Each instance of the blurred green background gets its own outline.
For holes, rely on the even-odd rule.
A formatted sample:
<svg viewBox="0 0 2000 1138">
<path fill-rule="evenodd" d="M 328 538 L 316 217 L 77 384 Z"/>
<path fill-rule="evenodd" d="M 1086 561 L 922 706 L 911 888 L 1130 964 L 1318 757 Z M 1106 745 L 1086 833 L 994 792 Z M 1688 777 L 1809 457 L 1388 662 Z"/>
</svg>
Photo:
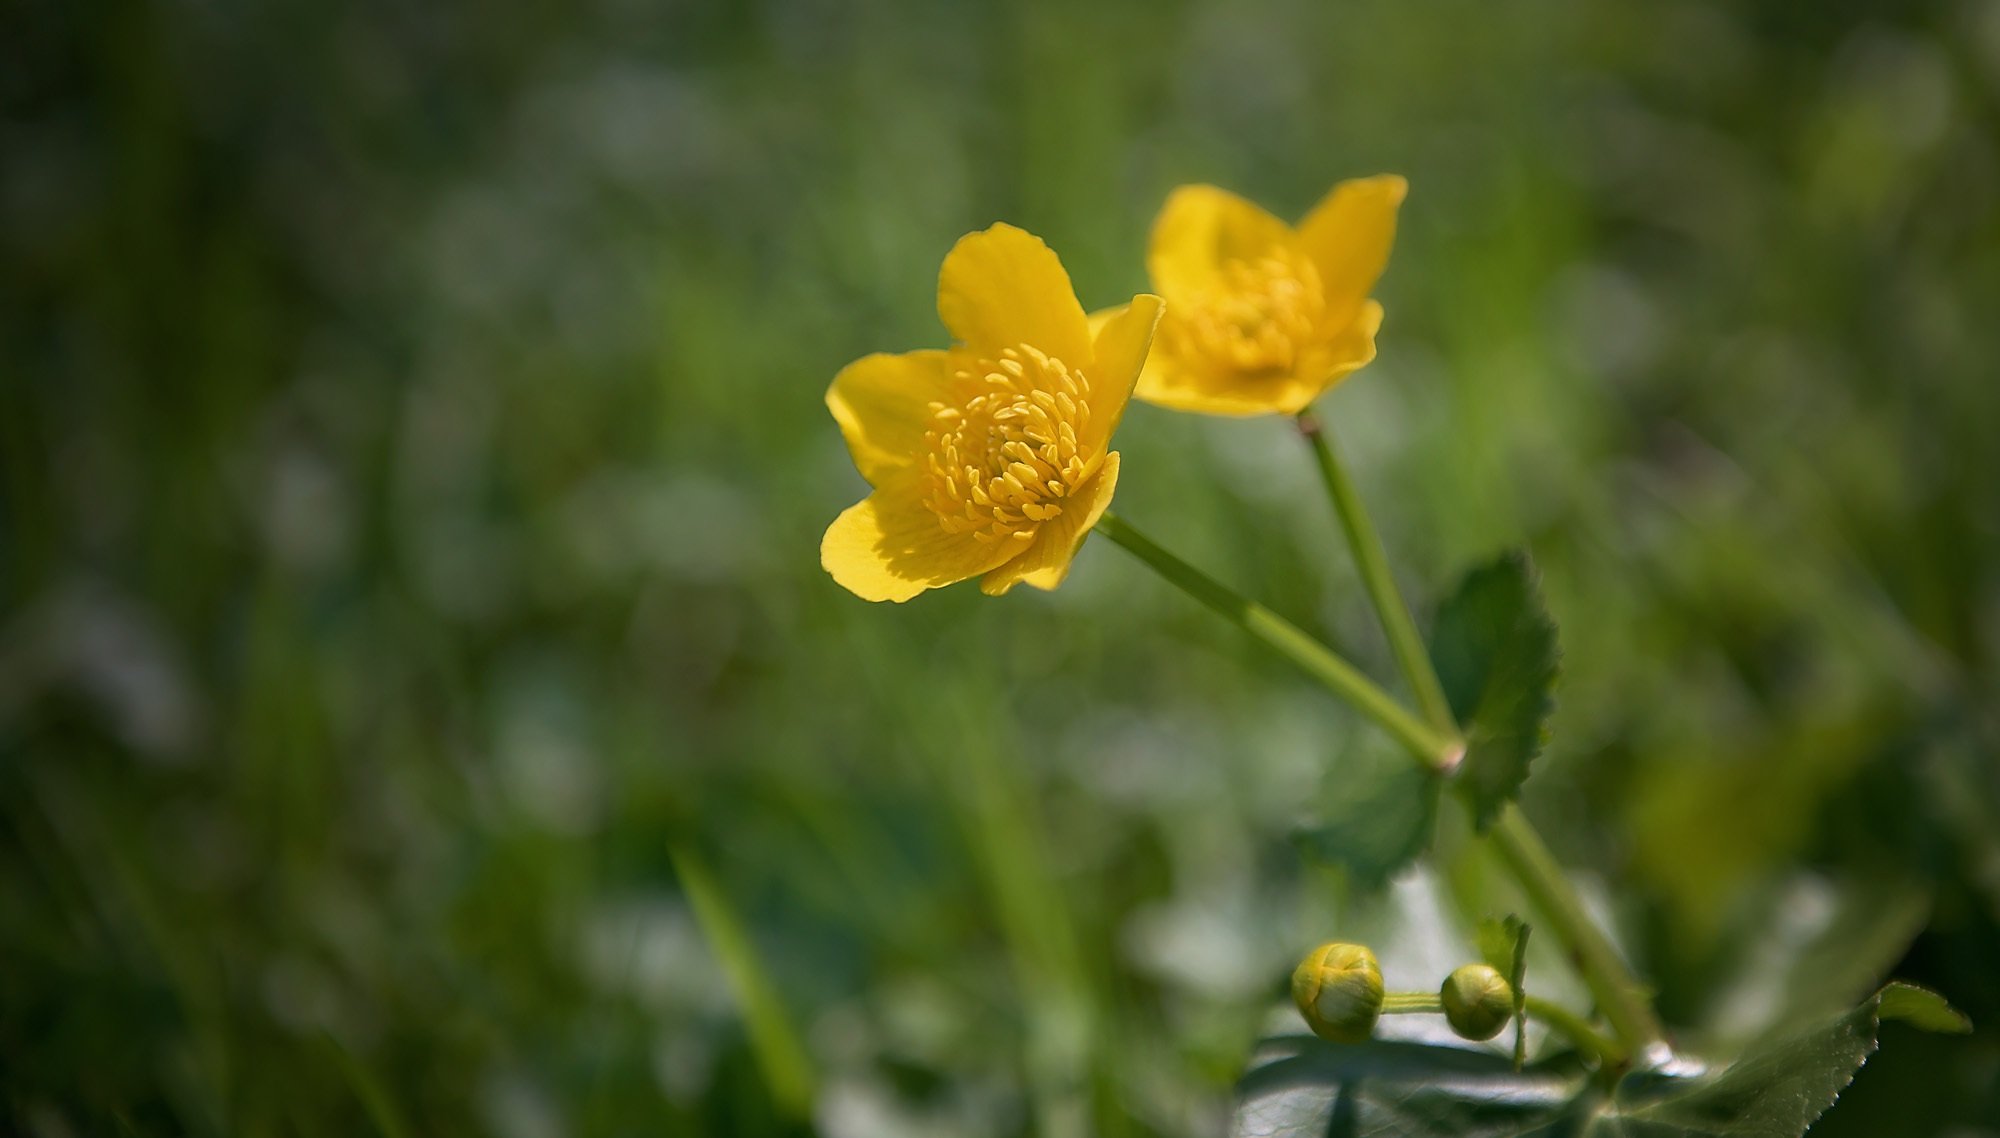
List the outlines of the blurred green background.
<svg viewBox="0 0 2000 1138">
<path fill-rule="evenodd" d="M 1527 804 L 1569 863 L 1588 867 L 1670 1022 L 1718 1035 L 1782 980 L 1786 948 L 1846 920 L 1857 997 L 1888 968 L 1941 989 L 1981 1025 L 1969 1041 L 1897 1030 L 1818 1133 L 2000 1135 L 2000 3 L 1305 1 L 960 3 L 16 3 L 0 19 L 0 1074 L 7 1131 L 41 1135 L 1169 1135 L 1222 1133 L 1233 1081 L 1300 951 L 1341 930 L 1346 890 L 1289 843 L 1366 734 L 1340 706 L 1099 541 L 1060 592 L 989 599 L 964 586 L 893 608 L 855 601 L 818 569 L 820 531 L 864 489 L 820 400 L 834 371 L 863 352 L 937 346 L 935 270 L 956 236 L 1005 218 L 1049 239 L 1092 308 L 1142 289 L 1145 232 L 1172 185 L 1215 181 L 1296 217 L 1338 178 L 1395 170 L 1411 178 L 1378 362 L 1322 401 L 1422 616 L 1467 564 L 1516 542 L 1533 550 L 1562 631 L 1567 676 Z M 1138 406 L 1124 420 L 1120 513 L 1176 550 L 1393 676 L 1306 455 L 1282 420 L 1200 421 Z"/>
</svg>

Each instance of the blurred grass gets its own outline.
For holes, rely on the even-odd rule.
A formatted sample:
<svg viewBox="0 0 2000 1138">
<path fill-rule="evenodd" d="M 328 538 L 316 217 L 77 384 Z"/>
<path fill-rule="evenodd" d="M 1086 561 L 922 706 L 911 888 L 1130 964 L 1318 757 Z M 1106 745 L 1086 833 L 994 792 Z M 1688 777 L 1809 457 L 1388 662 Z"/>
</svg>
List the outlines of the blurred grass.
<svg viewBox="0 0 2000 1138">
<path fill-rule="evenodd" d="M 1934 1063 L 1872 1067 L 1822 1131 L 1926 1089 L 1912 1135 L 1993 1119 L 2000 932 L 2000 553 L 1999 360 L 2000 6 L 1963 0 L 1910 4 L 1253 3 L 533 5 L 65 5 L 29 0 L 0 37 L 0 386 L 0 953 L 0 1077 L 12 1127 L 31 1133 L 769 1133 L 787 1126 L 668 847 L 700 849 L 799 1030 L 822 1089 L 812 1127 L 824 1135 L 1217 1133 L 1232 1079 L 1294 955 L 1337 923 L 1337 894 L 1282 841 L 1349 744 L 1350 718 L 1107 548 L 1090 547 L 1062 592 L 994 601 L 957 590 L 894 609 L 856 603 L 817 569 L 818 533 L 862 488 L 819 401 L 832 372 L 862 352 L 936 345 L 935 267 L 957 235 L 1003 217 L 1050 239 L 1092 307 L 1142 287 L 1145 228 L 1171 185 L 1213 180 L 1294 216 L 1337 178 L 1394 169 L 1412 178 L 1378 363 L 1323 402 L 1412 595 L 1434 599 L 1463 564 L 1517 541 L 1534 550 L 1562 628 L 1567 681 L 1530 804 L 1573 862 L 1598 867 L 1672 1021 L 1690 1026 L 1774 911 L 1811 923 L 1831 882 L 1917 880 L 1932 914 L 1900 971 L 1948 992 L 1984 1032 Z M 1393 676 L 1301 450 L 1278 422 L 1198 422 L 1139 407 L 1125 420 L 1120 511 L 1180 552 Z"/>
<path fill-rule="evenodd" d="M 670 846 L 670 860 L 704 940 L 728 976 L 731 991 L 742 1012 L 759 1066 L 778 1107 L 796 1118 L 809 1119 L 815 1094 L 814 1073 L 782 996 L 749 935 L 718 886 L 705 861 L 690 846 Z"/>
</svg>

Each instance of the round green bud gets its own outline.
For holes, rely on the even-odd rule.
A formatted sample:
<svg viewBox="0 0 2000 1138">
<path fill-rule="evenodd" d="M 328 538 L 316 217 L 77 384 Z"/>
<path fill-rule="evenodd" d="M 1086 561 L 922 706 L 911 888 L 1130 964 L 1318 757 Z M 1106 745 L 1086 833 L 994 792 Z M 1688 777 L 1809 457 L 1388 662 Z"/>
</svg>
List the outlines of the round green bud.
<svg viewBox="0 0 2000 1138">
<path fill-rule="evenodd" d="M 1487 1040 L 1496 1036 L 1514 1015 L 1514 993 L 1510 984 L 1496 969 L 1484 964 L 1469 964 L 1456 969 L 1444 982 L 1439 993 L 1448 1023 L 1456 1034 L 1470 1040 Z"/>
<path fill-rule="evenodd" d="M 1383 1008 L 1384 988 L 1376 956 L 1365 946 L 1331 941 L 1309 952 L 1292 975 L 1292 995 L 1301 1014 L 1316 1035 L 1331 1041 L 1345 1043 L 1366 1042 Z"/>
</svg>

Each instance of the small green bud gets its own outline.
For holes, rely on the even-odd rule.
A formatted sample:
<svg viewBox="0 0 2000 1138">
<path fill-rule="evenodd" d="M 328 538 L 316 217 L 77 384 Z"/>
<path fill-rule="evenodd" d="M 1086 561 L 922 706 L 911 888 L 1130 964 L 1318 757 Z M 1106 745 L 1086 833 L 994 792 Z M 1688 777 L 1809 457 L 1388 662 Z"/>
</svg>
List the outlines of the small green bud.
<svg viewBox="0 0 2000 1138">
<path fill-rule="evenodd" d="M 1440 996 L 1447 1020 L 1454 1032 L 1468 1040 L 1486 1040 L 1495 1037 L 1514 1015 L 1514 993 L 1510 984 L 1496 969 L 1484 964 L 1469 964 L 1456 969 L 1442 984 Z"/>
<path fill-rule="evenodd" d="M 1376 956 L 1365 946 L 1331 941 L 1314 949 L 1301 962 L 1292 976 L 1292 994 L 1299 1011 L 1316 1034 L 1330 1041 L 1345 1043 L 1364 1043 L 1370 1036 L 1384 1004 L 1384 988 Z"/>
</svg>

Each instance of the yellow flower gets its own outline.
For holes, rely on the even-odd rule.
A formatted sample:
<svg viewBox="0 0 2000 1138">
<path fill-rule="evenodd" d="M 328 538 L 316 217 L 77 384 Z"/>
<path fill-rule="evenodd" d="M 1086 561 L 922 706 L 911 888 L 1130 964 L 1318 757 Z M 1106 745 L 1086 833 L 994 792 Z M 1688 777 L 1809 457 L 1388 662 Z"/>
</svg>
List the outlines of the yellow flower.
<svg viewBox="0 0 2000 1138">
<path fill-rule="evenodd" d="M 837 517 L 821 541 L 822 564 L 838 583 L 864 599 L 905 601 L 923 591 L 981 575 L 983 591 L 997 596 L 1020 582 L 1051 590 L 1063 580 L 1077 548 L 1109 504 L 1117 480 L 1119 455 L 1107 448 L 1150 346 L 1162 302 L 1143 293 L 1094 331 L 1058 258 L 1040 239 L 1011 225 L 1000 224 L 960 239 L 943 262 L 939 283 L 939 316 L 958 342 L 949 349 L 869 355 L 839 372 L 826 401 L 872 494 Z"/>
<path fill-rule="evenodd" d="M 1337 382 L 1372 360 L 1383 308 L 1368 296 L 1386 263 L 1394 238 L 1397 210 L 1408 188 L 1403 177 L 1387 175 L 1340 183 L 1294 229 L 1251 202 L 1210 185 L 1183 186 L 1171 193 L 1152 230 L 1147 263 L 1154 287 L 1166 300 L 1167 312 L 1136 392 L 1140 399 L 1172 409 L 1215 414 L 1299 413 Z"/>
</svg>

